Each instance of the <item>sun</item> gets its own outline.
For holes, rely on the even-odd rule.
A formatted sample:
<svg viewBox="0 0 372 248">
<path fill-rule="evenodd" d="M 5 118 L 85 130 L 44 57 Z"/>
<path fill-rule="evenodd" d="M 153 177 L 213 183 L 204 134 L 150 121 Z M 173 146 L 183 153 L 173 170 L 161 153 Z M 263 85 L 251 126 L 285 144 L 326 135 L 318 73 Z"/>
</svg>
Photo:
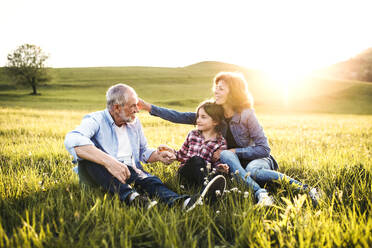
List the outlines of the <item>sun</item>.
<svg viewBox="0 0 372 248">
<path fill-rule="evenodd" d="M 311 71 L 308 66 L 301 64 L 294 64 L 290 62 L 284 62 L 279 65 L 275 65 L 275 67 L 268 67 L 262 70 L 266 77 L 266 83 L 268 87 L 272 87 L 278 93 L 278 97 L 284 106 L 290 105 L 292 101 L 303 96 L 300 93 L 308 86 L 305 85 L 306 79 L 311 76 Z"/>
</svg>

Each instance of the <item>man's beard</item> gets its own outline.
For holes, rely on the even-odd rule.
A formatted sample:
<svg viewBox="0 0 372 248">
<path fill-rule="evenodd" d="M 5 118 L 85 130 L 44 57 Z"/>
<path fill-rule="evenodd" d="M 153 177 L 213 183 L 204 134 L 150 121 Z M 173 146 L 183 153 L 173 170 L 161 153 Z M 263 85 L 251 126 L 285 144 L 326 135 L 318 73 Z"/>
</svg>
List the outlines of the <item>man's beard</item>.
<svg viewBox="0 0 372 248">
<path fill-rule="evenodd" d="M 127 123 L 131 123 L 135 121 L 134 120 L 137 118 L 135 116 L 132 118 L 125 115 L 125 113 L 120 113 L 119 116 L 123 121 Z"/>
</svg>

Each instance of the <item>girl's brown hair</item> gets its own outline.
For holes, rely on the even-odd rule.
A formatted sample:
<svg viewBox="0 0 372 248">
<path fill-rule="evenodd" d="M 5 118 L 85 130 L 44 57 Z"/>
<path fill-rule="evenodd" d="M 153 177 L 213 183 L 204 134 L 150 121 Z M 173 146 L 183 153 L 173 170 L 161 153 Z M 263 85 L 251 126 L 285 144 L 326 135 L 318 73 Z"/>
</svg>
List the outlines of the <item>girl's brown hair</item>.
<svg viewBox="0 0 372 248">
<path fill-rule="evenodd" d="M 206 113 L 211 117 L 213 121 L 217 122 L 217 124 L 214 131 L 221 132 L 222 130 L 224 116 L 224 112 L 222 106 L 218 105 L 212 101 L 211 100 L 207 100 L 203 102 L 197 107 L 196 114 L 197 119 L 199 116 L 199 111 L 202 107 Z"/>
<path fill-rule="evenodd" d="M 224 81 L 228 85 L 229 89 L 229 93 L 227 98 L 227 102 L 233 109 L 235 111 L 239 113 L 246 108 L 253 108 L 253 98 L 248 89 L 247 83 L 244 77 L 241 73 L 231 72 L 220 72 L 215 76 L 213 86 L 214 90 L 220 81 Z"/>
</svg>

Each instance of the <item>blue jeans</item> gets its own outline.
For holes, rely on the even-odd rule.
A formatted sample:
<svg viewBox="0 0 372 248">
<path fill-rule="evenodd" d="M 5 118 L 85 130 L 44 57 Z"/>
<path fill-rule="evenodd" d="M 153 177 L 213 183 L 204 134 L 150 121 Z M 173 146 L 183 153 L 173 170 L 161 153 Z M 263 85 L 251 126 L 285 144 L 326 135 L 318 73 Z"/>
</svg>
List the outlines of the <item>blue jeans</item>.
<svg viewBox="0 0 372 248">
<path fill-rule="evenodd" d="M 229 150 L 225 150 L 221 152 L 220 157 L 221 162 L 228 164 L 231 173 L 235 173 L 235 171 L 239 171 L 239 175 L 234 175 L 239 179 L 244 181 L 249 187 L 253 189 L 256 199 L 260 193 L 267 192 L 266 189 L 262 188 L 258 183 L 266 183 L 275 180 L 283 179 L 285 177 L 288 179 L 290 184 L 295 183 L 301 188 L 306 187 L 306 185 L 304 185 L 298 181 L 283 174 L 273 170 L 271 165 L 272 161 L 268 156 L 267 158 L 255 159 L 248 163 L 245 169 L 243 168 L 237 155 Z"/>
<path fill-rule="evenodd" d="M 128 166 L 128 168 L 131 174 L 130 178 L 126 182 L 125 184 L 121 183 L 118 179 L 111 175 L 104 166 L 95 163 L 87 160 L 82 160 L 84 161 L 79 161 L 78 167 L 79 173 L 79 177 L 89 181 L 89 184 L 103 187 L 103 188 L 111 193 L 117 193 L 121 201 L 125 201 L 128 196 L 135 191 L 129 184 L 134 183 L 134 187 L 148 193 L 150 197 L 159 197 L 161 201 L 162 201 L 171 206 L 178 200 L 187 198 L 187 195 L 179 195 L 166 187 L 159 178 L 148 173 L 142 170 Z"/>
</svg>

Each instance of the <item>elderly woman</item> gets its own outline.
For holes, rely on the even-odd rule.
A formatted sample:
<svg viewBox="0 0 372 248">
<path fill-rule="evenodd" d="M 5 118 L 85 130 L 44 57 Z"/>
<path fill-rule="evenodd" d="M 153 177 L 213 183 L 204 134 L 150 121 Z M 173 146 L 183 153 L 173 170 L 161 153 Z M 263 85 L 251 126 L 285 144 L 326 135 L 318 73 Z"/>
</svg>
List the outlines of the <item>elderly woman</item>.
<svg viewBox="0 0 372 248">
<path fill-rule="evenodd" d="M 223 107 L 225 120 L 222 133 L 227 142 L 228 150 L 218 151 L 214 154 L 215 160 L 220 159 L 222 163 L 228 164 L 231 172 L 253 189 L 258 204 L 268 206 L 273 205 L 273 199 L 268 194 L 267 190 L 261 187 L 259 183 L 263 184 L 270 181 L 282 179 L 286 177 L 290 184 L 296 184 L 299 189 L 306 189 L 308 186 L 277 171 L 278 167 L 276 162 L 270 154 L 270 148 L 262 127 L 258 121 L 253 108 L 253 98 L 248 90 L 247 83 L 243 75 L 239 73 L 225 72 L 220 72 L 215 76 L 213 84 L 213 90 L 215 103 Z M 149 111 L 151 115 L 157 116 L 169 121 L 177 123 L 190 124 L 195 124 L 196 114 L 191 112 L 179 112 L 156 106 L 140 100 L 140 107 L 145 110 Z M 314 187 L 308 192 L 314 204 L 317 204 L 319 195 Z"/>
</svg>

